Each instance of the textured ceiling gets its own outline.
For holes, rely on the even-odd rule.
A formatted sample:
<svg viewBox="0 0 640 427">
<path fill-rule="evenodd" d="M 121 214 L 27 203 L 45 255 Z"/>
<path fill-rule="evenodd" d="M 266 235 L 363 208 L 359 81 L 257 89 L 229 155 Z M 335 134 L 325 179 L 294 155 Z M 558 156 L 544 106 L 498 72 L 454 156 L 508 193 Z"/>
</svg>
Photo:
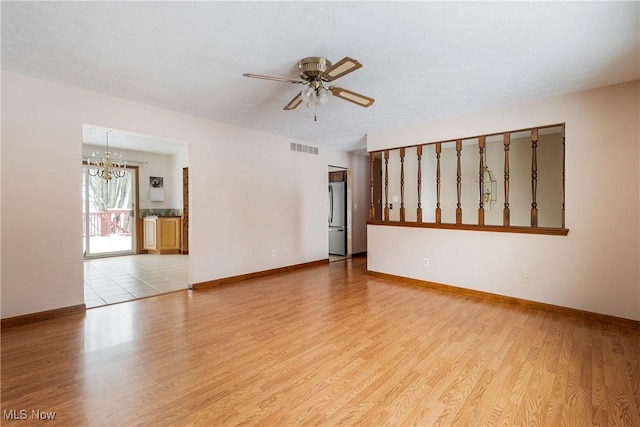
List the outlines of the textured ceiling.
<svg viewBox="0 0 640 427">
<path fill-rule="evenodd" d="M 14 2 L 2 1 L 2 68 L 24 74 L 244 127 L 347 150 L 363 150 L 366 133 L 497 106 L 640 79 L 639 2 Z M 294 111 L 281 110 L 301 88 L 294 84 L 244 78 L 243 72 L 295 78 L 297 60 L 309 56 L 323 56 L 334 62 L 347 55 L 360 61 L 364 67 L 333 83 L 377 99 L 371 108 L 363 108 L 334 97 L 328 105 L 318 107 L 318 122 L 313 121 L 313 110 L 300 106 Z"/>
</svg>

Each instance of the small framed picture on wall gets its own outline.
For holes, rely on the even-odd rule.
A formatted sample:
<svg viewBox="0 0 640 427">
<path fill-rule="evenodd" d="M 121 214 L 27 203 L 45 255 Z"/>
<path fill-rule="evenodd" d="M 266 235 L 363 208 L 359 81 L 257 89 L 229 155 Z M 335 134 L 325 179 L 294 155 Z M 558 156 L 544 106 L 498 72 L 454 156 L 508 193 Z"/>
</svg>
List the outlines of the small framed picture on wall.
<svg viewBox="0 0 640 427">
<path fill-rule="evenodd" d="M 163 177 L 155 177 L 151 176 L 150 179 L 150 186 L 153 188 L 163 188 Z"/>
<path fill-rule="evenodd" d="M 155 202 L 163 202 L 165 198 L 164 194 L 163 183 L 163 177 L 158 177 L 150 176 L 150 185 L 149 189 L 150 195 L 150 201 Z"/>
</svg>

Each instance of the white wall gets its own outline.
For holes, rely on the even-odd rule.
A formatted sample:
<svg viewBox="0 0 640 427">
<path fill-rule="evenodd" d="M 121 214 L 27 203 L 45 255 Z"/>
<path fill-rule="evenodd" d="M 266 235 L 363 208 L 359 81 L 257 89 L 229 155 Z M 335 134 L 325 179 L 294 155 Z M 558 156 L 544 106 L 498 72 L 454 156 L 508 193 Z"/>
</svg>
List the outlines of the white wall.
<svg viewBox="0 0 640 427">
<path fill-rule="evenodd" d="M 438 141 L 557 123 L 566 122 L 566 223 L 570 231 L 567 237 L 467 231 L 368 226 L 368 268 L 374 271 L 431 281 L 636 320 L 640 320 L 640 179 L 639 175 L 640 105 L 640 81 L 537 101 L 404 128 L 368 134 L 368 149 L 372 151 L 428 141 Z M 532 273 L 533 283 L 528 286 L 521 283 L 522 272 Z M 423 257 L 430 258 L 430 267 L 423 267 Z"/>
<path fill-rule="evenodd" d="M 353 215 L 363 219 L 353 227 L 353 252 L 366 251 L 365 201 L 368 196 L 368 176 L 364 180 L 367 158 L 321 146 L 319 156 L 290 152 L 290 139 L 236 127 L 8 72 L 2 72 L 2 213 L 2 236 L 1 285 L 3 318 L 84 303 L 81 210 L 81 189 L 82 123 L 98 123 L 102 126 L 189 144 L 190 194 L 190 279 L 193 283 L 327 258 L 328 246 L 327 218 L 328 200 L 326 195 L 328 164 L 349 168 L 354 171 L 354 202 L 359 204 Z M 277 249 L 279 255 L 272 257 L 272 249 Z"/>
<path fill-rule="evenodd" d="M 183 209 L 183 168 L 188 167 L 188 146 L 186 146 L 177 153 L 169 156 L 169 172 L 165 178 L 165 187 L 168 182 L 171 193 L 168 199 L 170 205 L 169 208 L 176 209 Z M 149 208 L 155 208 L 156 202 L 151 202 Z M 147 178 L 147 186 L 149 182 Z"/>
</svg>

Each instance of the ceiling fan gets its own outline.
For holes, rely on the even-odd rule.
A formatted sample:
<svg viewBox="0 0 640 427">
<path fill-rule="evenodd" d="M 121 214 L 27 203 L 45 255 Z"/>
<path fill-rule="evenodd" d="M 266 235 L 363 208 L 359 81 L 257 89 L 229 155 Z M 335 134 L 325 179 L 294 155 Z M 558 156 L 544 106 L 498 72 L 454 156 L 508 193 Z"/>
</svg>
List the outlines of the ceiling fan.
<svg viewBox="0 0 640 427">
<path fill-rule="evenodd" d="M 308 57 L 300 60 L 298 64 L 300 79 L 295 79 L 276 77 L 246 73 L 242 75 L 246 77 L 300 84 L 304 87 L 282 110 L 293 110 L 304 101 L 308 107 L 317 103 L 324 104 L 328 101 L 330 95 L 338 97 L 363 107 L 369 107 L 374 103 L 374 99 L 346 89 L 335 86 L 324 87 L 324 83 L 333 81 L 362 67 L 359 61 L 346 57 L 334 64 L 322 57 Z"/>
</svg>

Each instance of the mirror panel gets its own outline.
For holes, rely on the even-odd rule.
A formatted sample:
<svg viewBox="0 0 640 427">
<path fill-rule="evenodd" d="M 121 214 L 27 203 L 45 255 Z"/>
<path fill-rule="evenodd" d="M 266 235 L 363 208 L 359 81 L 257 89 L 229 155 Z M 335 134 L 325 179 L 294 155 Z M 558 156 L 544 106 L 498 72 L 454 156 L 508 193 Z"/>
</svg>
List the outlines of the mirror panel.
<svg viewBox="0 0 640 427">
<path fill-rule="evenodd" d="M 476 180 L 478 176 L 479 159 L 478 144 L 478 138 L 462 139 L 461 162 L 461 194 L 462 224 L 478 224 L 478 210 L 479 200 L 478 195 L 479 189 Z"/>
<path fill-rule="evenodd" d="M 385 200 L 389 208 L 389 221 L 399 221 L 400 217 L 400 154 L 398 149 L 389 150 L 388 169 L 388 191 L 385 193 L 389 200 Z"/>
<path fill-rule="evenodd" d="M 382 165 L 383 163 L 382 158 L 383 156 L 381 152 L 374 153 L 373 178 L 373 192 L 374 214 L 374 220 L 383 220 L 383 170 Z"/>
<path fill-rule="evenodd" d="M 457 194 L 457 162 L 456 141 L 442 143 L 442 147 L 440 159 L 441 189 L 440 194 L 440 203 L 442 214 L 442 223 L 456 224 Z M 435 151 L 435 143 L 434 145 L 432 151 Z"/>
<path fill-rule="evenodd" d="M 422 222 L 432 223 L 436 223 L 435 213 L 436 201 L 436 163 L 435 144 L 430 145 L 422 145 L 422 152 L 421 166 L 422 174 L 422 187 L 421 196 L 422 218 Z"/>
<path fill-rule="evenodd" d="M 563 167 L 562 162 L 563 155 L 562 126 L 539 129 L 539 134 L 537 152 L 537 164 L 538 168 L 537 177 L 537 189 L 538 227 L 562 227 L 562 208 L 563 198 L 562 171 Z"/>
<path fill-rule="evenodd" d="M 404 195 L 405 221 L 410 222 L 417 222 L 418 192 L 418 172 L 417 146 L 405 148 L 404 173 Z"/>
<path fill-rule="evenodd" d="M 486 168 L 484 175 L 485 185 L 484 183 L 485 192 L 484 197 L 485 203 L 484 207 L 485 211 L 485 225 L 490 225 L 499 226 L 503 225 L 503 210 L 505 201 L 504 182 L 504 138 L 502 133 L 497 135 L 490 135 L 485 138 L 485 160 L 484 165 Z M 493 179 L 496 183 L 492 185 L 486 182 L 489 179 Z M 476 199 L 479 199 L 479 188 L 478 190 Z"/>
</svg>

